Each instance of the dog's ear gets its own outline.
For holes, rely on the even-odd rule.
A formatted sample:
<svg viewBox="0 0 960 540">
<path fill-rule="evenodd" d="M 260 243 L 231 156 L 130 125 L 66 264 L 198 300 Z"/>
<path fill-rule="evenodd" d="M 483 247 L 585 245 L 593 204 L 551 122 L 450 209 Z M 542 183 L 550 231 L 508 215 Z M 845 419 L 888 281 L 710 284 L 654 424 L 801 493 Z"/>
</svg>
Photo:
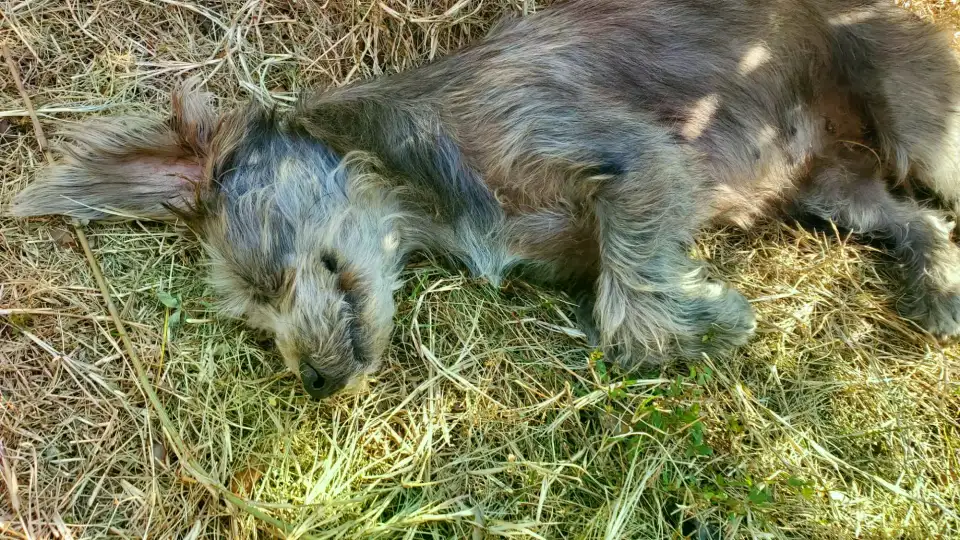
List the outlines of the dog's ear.
<svg viewBox="0 0 960 540">
<path fill-rule="evenodd" d="M 51 215 L 64 215 L 82 219 L 103 220 L 131 219 L 172 220 L 179 214 L 188 212 L 204 179 L 211 143 L 218 119 L 209 94 L 199 91 L 194 78 L 188 81 L 173 93 L 171 112 L 167 118 L 117 117 L 86 122 L 64 132 L 63 156 L 58 162 L 42 169 L 35 181 L 13 199 L 10 214 L 20 217 Z"/>
</svg>

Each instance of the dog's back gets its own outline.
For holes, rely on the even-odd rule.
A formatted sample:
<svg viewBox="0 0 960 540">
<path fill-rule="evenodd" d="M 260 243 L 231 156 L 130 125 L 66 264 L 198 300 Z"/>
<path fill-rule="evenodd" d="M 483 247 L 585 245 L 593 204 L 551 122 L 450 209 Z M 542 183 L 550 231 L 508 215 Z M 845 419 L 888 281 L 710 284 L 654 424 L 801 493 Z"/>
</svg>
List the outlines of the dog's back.
<svg viewBox="0 0 960 540">
<path fill-rule="evenodd" d="M 662 125 L 672 137 L 698 156 L 706 189 L 714 189 L 709 217 L 745 225 L 764 213 L 808 171 L 811 160 L 835 140 L 851 140 L 878 147 L 900 180 L 912 169 L 935 170 L 946 155 L 952 163 L 959 138 L 950 124 L 960 91 L 957 64 L 934 29 L 885 1 L 845 0 L 725 1 L 667 0 L 579 0 L 560 4 L 533 16 L 505 21 L 481 42 L 424 68 L 333 92 L 327 100 L 353 99 L 360 96 L 437 118 L 508 212 L 547 206 L 572 195 L 558 184 L 575 167 L 590 172 L 622 172 L 640 149 L 658 143 L 644 125 Z M 925 148 L 909 125 L 938 125 L 942 136 L 936 149 Z M 959 181 L 929 178 L 956 205 Z M 904 126 L 903 133 L 891 133 L 889 125 Z"/>
</svg>

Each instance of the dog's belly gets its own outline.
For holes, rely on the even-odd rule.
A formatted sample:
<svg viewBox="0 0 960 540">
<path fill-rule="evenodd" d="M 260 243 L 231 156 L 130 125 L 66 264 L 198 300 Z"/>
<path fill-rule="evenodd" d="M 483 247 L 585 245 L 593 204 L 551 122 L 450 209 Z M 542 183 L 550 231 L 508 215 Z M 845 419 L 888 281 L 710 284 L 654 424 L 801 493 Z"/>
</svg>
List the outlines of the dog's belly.
<svg viewBox="0 0 960 540">
<path fill-rule="evenodd" d="M 746 120 L 737 125 L 721 124 L 707 128 L 699 136 L 688 138 L 686 142 L 694 147 L 701 160 L 703 171 L 708 180 L 712 199 L 707 220 L 712 223 L 748 228 L 761 217 L 768 216 L 781 204 L 794 196 L 799 184 L 808 176 L 813 158 L 823 153 L 829 146 L 839 140 L 860 140 L 862 136 L 858 120 L 850 112 L 849 108 L 836 106 L 836 99 L 823 98 L 814 104 L 794 106 L 789 112 Z"/>
<path fill-rule="evenodd" d="M 707 167 L 712 178 L 711 187 L 707 192 L 710 198 L 706 222 L 715 225 L 728 225 L 746 229 L 765 216 L 769 216 L 781 204 L 793 197 L 800 182 L 808 173 L 810 160 L 815 152 L 804 153 L 800 156 L 793 156 L 784 151 L 768 151 L 759 159 L 760 163 L 753 168 L 733 166 L 723 163 L 710 162 Z"/>
</svg>

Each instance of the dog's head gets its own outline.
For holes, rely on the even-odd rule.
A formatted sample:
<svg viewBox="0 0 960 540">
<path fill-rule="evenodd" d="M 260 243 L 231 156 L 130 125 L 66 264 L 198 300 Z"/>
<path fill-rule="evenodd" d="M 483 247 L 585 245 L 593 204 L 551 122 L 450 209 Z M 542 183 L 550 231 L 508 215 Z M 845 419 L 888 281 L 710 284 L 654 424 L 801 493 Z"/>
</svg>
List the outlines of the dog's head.
<svg viewBox="0 0 960 540">
<path fill-rule="evenodd" d="M 189 84 L 173 95 L 171 115 L 163 119 L 113 118 L 82 124 L 66 133 L 62 160 L 40 172 L 40 177 L 15 197 L 10 212 L 21 217 L 60 214 L 82 219 L 181 219 L 199 236 L 210 259 L 210 277 L 225 313 L 245 320 L 252 326 L 272 332 L 288 367 L 301 376 L 307 393 L 317 398 L 328 396 L 375 371 L 390 339 L 394 310 L 393 294 L 399 273 L 402 212 L 371 157 L 360 153 L 338 155 L 282 115 L 254 106 L 219 115 L 214 109 L 209 96 Z"/>
</svg>

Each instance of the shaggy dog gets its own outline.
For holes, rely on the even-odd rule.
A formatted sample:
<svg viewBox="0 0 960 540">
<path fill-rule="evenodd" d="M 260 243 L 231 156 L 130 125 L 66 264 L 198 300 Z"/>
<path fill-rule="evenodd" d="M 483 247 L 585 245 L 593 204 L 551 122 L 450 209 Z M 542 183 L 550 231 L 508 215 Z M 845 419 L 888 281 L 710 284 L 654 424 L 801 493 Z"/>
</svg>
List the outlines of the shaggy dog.
<svg viewBox="0 0 960 540">
<path fill-rule="evenodd" d="M 702 264 L 688 257 L 689 245 L 702 227 L 722 223 L 748 227 L 756 218 L 783 215 L 819 217 L 888 247 L 903 275 L 902 314 L 940 337 L 960 335 L 960 252 L 942 215 L 891 188 L 925 189 L 950 212 L 960 208 L 960 71 L 943 34 L 885 0 L 571 0 L 530 16 L 503 21 L 482 41 L 420 68 L 303 97 L 292 110 L 276 111 L 253 105 L 228 112 L 214 111 L 208 96 L 189 83 L 175 94 L 167 118 L 110 118 L 88 123 L 68 132 L 62 159 L 16 197 L 10 212 L 19 217 L 59 214 L 88 219 L 131 218 L 183 221 L 203 241 L 223 310 L 275 335 L 281 353 L 312 396 L 325 398 L 377 367 L 391 334 L 398 275 L 410 254 L 424 251 L 451 258 L 496 285 L 508 271 L 567 290 L 579 305 L 579 319 L 599 344 L 628 368 L 640 362 L 722 353 L 747 342 L 756 326 L 750 305 L 739 292 L 708 277 Z"/>
</svg>

